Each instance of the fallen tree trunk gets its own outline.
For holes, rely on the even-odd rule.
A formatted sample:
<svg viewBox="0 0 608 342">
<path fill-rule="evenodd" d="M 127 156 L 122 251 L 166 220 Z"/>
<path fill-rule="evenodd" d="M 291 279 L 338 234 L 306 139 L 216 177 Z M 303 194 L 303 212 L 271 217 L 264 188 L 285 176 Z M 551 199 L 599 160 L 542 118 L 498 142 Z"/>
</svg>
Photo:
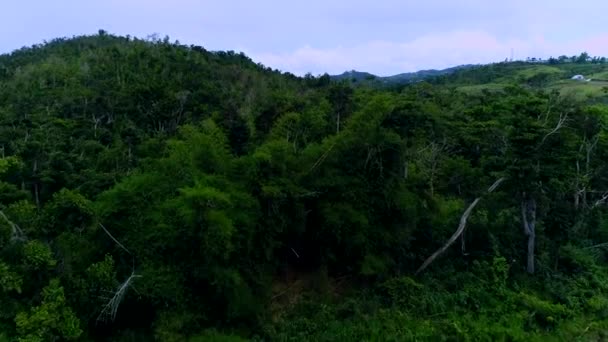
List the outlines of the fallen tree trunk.
<svg viewBox="0 0 608 342">
<path fill-rule="evenodd" d="M 467 220 L 470 215 L 472 211 L 481 199 L 482 195 L 473 201 L 465 211 L 461 217 L 460 222 L 458 228 L 455 232 L 445 244 L 428 258 L 425 261 L 418 269 L 415 273 L 417 275 L 429 266 L 435 259 L 446 251 L 458 238 L 462 234 L 466 227 Z M 490 193 L 495 190 L 505 179 L 504 177 L 497 180 L 486 192 Z"/>
</svg>

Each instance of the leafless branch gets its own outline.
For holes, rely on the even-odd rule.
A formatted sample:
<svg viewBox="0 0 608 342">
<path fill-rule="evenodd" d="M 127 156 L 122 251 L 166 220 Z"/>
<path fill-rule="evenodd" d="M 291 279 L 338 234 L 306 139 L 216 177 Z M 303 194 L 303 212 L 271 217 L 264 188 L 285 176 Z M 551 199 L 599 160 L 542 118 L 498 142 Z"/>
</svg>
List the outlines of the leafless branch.
<svg viewBox="0 0 608 342">
<path fill-rule="evenodd" d="M 433 141 L 426 146 L 421 149 L 417 151 L 418 159 L 423 166 L 423 169 L 428 179 L 428 183 L 431 195 L 434 195 L 434 188 L 435 180 L 438 170 L 438 166 L 441 160 L 443 154 L 447 154 L 451 151 L 445 138 L 441 143 Z"/>
<path fill-rule="evenodd" d="M 544 136 L 539 145 L 539 146 L 543 144 L 547 138 L 553 134 L 557 133 L 563 126 L 566 121 L 567 121 L 568 117 L 568 113 L 563 113 L 565 114 L 560 114 L 559 120 L 554 129 Z"/>
<path fill-rule="evenodd" d="M 522 200 L 521 205 L 522 223 L 524 227 L 525 235 L 528 236 L 527 257 L 527 272 L 533 275 L 535 267 L 534 263 L 535 236 L 536 214 L 536 202 L 533 198 L 529 198 L 526 200 Z M 527 194 L 523 193 L 523 198 L 525 198 Z"/>
<path fill-rule="evenodd" d="M 22 241 L 26 240 L 25 234 L 19 226 L 8 218 L 3 212 L 4 211 L 0 211 L 0 217 L 2 217 L 7 223 L 11 228 L 12 232 L 11 233 L 11 240 L 15 240 Z"/>
<path fill-rule="evenodd" d="M 599 199 L 594 203 L 593 208 L 594 208 L 602 204 L 606 203 L 606 202 L 608 199 L 608 192 L 605 192 L 600 199 Z"/>
<path fill-rule="evenodd" d="M 117 244 L 124 250 L 131 255 L 133 254 L 113 236 L 100 222 L 99 225 L 112 240 Z"/>
<path fill-rule="evenodd" d="M 123 283 L 119 285 L 113 296 L 109 300 L 107 304 L 105 304 L 102 310 L 97 319 L 97 321 L 103 321 L 114 320 L 119 306 L 123 299 L 129 287 L 132 287 L 132 282 L 137 278 L 141 278 L 142 276 L 135 273 L 135 258 L 133 257 L 132 273 Z M 112 240 L 128 253 L 132 255 L 132 253 L 121 243 L 100 223 L 98 224 Z"/>
<path fill-rule="evenodd" d="M 528 226 L 527 211 L 525 202 L 522 201 L 521 206 L 522 223 L 524 228 L 524 232 L 526 236 L 527 236 L 531 235 L 531 231 L 529 225 Z"/>
<path fill-rule="evenodd" d="M 599 140 L 599 135 L 596 135 L 591 141 L 586 143 L 586 172 L 588 176 L 590 174 L 590 170 L 591 156 L 592 153 Z"/>
<path fill-rule="evenodd" d="M 121 284 L 117 289 L 113 296 L 103 308 L 96 321 L 103 321 L 114 320 L 116 316 L 118 308 L 124 297 L 127 291 L 133 280 L 137 278 L 141 278 L 143 276 L 132 273 L 127 279 L 126 281 Z"/>
<path fill-rule="evenodd" d="M 601 243 L 599 244 L 598 244 L 590 246 L 583 248 L 584 249 L 590 249 L 597 248 L 608 247 L 608 243 Z"/>
<path fill-rule="evenodd" d="M 445 244 L 428 258 L 425 261 L 418 269 L 414 274 L 418 274 L 428 267 L 437 257 L 445 252 L 458 238 L 463 232 L 466 227 L 467 220 L 470 215 L 475 207 L 481 199 L 480 196 L 473 201 L 465 211 L 461 217 L 460 222 L 458 228 L 455 232 L 448 240 Z M 493 192 L 505 179 L 504 177 L 497 180 L 487 191 L 489 193 Z"/>
<path fill-rule="evenodd" d="M 328 149 L 313 165 L 308 171 L 307 173 L 309 173 L 311 172 L 323 162 L 327 157 L 336 144 L 334 142 Z"/>
</svg>

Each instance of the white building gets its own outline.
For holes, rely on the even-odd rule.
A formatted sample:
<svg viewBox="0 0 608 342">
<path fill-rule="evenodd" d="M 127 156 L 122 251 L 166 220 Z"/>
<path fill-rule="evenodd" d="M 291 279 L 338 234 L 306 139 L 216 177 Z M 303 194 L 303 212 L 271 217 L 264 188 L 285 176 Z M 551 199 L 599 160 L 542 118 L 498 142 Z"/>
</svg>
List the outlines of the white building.
<svg viewBox="0 0 608 342">
<path fill-rule="evenodd" d="M 576 75 L 571 78 L 573 80 L 581 81 L 585 81 L 585 77 L 582 75 Z"/>
</svg>

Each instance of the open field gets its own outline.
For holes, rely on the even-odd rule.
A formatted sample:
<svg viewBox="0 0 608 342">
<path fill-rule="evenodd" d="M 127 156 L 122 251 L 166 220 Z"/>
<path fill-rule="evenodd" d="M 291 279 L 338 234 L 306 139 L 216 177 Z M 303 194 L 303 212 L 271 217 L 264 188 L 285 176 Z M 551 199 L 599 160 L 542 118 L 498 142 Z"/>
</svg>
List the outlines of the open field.
<svg viewBox="0 0 608 342">
<path fill-rule="evenodd" d="M 591 97 L 595 97 L 606 96 L 607 92 L 603 89 L 606 88 L 608 91 L 608 81 L 597 81 L 583 82 L 568 80 L 565 80 L 556 82 L 548 87 L 548 89 L 558 89 L 562 95 L 572 95 L 578 98 Z"/>
</svg>

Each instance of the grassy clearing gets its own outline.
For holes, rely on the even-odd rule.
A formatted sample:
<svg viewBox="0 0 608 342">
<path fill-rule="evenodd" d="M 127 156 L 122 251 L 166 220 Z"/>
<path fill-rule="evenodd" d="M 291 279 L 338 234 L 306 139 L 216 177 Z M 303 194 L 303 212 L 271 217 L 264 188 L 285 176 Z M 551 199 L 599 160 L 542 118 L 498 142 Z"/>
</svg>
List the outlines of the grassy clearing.
<svg viewBox="0 0 608 342">
<path fill-rule="evenodd" d="M 564 70 L 555 67 L 543 65 L 537 65 L 532 67 L 523 69 L 515 74 L 515 78 L 521 78 L 528 79 L 537 75 L 542 74 L 556 75 L 556 76 L 565 74 Z"/>
<path fill-rule="evenodd" d="M 608 71 L 604 71 L 602 72 L 596 73 L 589 76 L 589 78 L 593 79 L 608 80 Z"/>
<path fill-rule="evenodd" d="M 583 82 L 568 80 L 556 82 L 549 87 L 549 89 L 555 89 L 559 90 L 562 95 L 572 95 L 578 99 L 583 99 L 589 97 L 597 97 L 606 96 L 607 94 L 604 90 L 605 87 L 608 87 L 608 81 L 599 81 Z"/>
</svg>

